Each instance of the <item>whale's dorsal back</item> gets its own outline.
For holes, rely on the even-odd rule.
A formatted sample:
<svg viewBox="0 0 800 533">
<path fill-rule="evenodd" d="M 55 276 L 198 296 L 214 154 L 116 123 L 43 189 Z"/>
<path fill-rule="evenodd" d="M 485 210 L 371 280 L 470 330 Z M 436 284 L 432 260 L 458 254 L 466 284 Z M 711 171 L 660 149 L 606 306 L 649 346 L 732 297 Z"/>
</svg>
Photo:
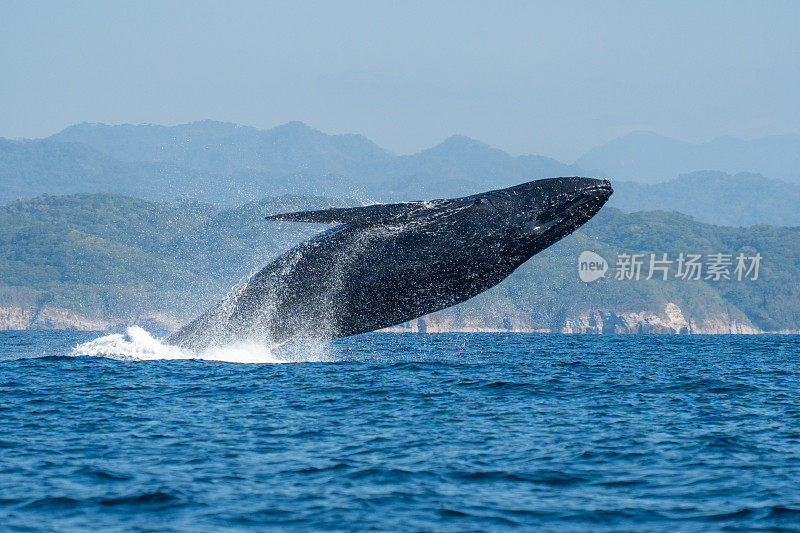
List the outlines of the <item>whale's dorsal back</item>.
<svg viewBox="0 0 800 533">
<path fill-rule="evenodd" d="M 266 216 L 266 220 L 316 223 L 361 225 L 362 224 L 377 224 L 396 220 L 437 207 L 441 207 L 449 201 L 445 200 L 437 200 L 430 202 L 423 202 L 419 201 L 389 204 L 377 204 L 359 207 L 331 208 L 323 210 L 292 212 Z"/>
</svg>

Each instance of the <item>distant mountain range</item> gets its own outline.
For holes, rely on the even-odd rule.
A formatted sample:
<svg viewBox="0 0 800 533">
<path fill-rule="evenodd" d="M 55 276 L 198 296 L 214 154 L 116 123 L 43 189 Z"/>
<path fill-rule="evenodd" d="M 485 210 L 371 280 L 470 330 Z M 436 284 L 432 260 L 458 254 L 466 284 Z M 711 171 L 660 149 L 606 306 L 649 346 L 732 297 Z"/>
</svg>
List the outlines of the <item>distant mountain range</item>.
<svg viewBox="0 0 800 533">
<path fill-rule="evenodd" d="M 684 175 L 666 182 L 654 184 L 644 184 L 622 181 L 614 181 L 615 192 L 609 204 L 625 211 L 656 210 L 671 210 L 694 216 L 698 221 L 730 226 L 749 226 L 762 223 L 786 226 L 800 226 L 800 186 L 777 180 L 768 179 L 759 174 L 741 173 L 732 176 L 723 172 L 703 171 Z"/>
<path fill-rule="evenodd" d="M 319 177 L 303 173 L 277 174 L 260 171 L 235 170 L 227 173 L 217 173 L 158 162 L 132 162 L 119 160 L 82 143 L 60 142 L 47 139 L 39 140 L 11 141 L 0 138 L 0 203 L 47 194 L 62 194 L 82 192 L 107 192 L 128 195 L 149 200 L 168 201 L 191 200 L 228 206 L 241 204 L 268 194 L 286 194 L 300 191 L 306 194 L 320 194 L 340 196 L 364 196 L 363 192 L 348 177 Z"/>
<path fill-rule="evenodd" d="M 267 130 L 213 121 L 203 121 L 178 126 L 78 124 L 43 140 L 0 140 L 0 203 L 47 194 L 65 194 L 81 192 L 110 192 L 159 201 L 191 200 L 231 207 L 266 196 L 298 194 L 356 198 L 363 201 L 390 201 L 457 196 L 552 176 L 577 175 L 605 175 L 611 177 L 617 191 L 611 202 L 623 210 L 674 209 L 710 223 L 740 225 L 763 223 L 798 225 L 800 220 L 794 208 L 800 195 L 800 136 L 775 136 L 752 141 L 722 138 L 699 146 L 645 132 L 635 132 L 592 150 L 572 165 L 537 155 L 513 156 L 474 139 L 456 135 L 431 148 L 412 155 L 396 156 L 361 135 L 329 135 L 296 121 Z M 763 176 L 741 171 L 760 172 Z"/>
<path fill-rule="evenodd" d="M 372 196 L 407 199 L 475 192 L 481 189 L 508 186 L 530 179 L 578 173 L 578 169 L 546 157 L 536 156 L 515 157 L 481 142 L 455 134 L 433 148 L 409 156 L 394 156 L 361 135 L 328 135 L 299 122 L 292 122 L 266 131 L 210 120 L 172 127 L 149 125 L 124 125 L 82 124 L 70 127 L 53 136 L 49 140 L 86 144 L 121 161 L 169 164 L 224 175 L 254 172 L 270 176 L 305 176 L 324 181 L 337 180 L 343 189 L 358 190 Z"/>
<path fill-rule="evenodd" d="M 191 199 L 226 205 L 235 205 L 268 195 L 292 193 L 358 197 L 364 200 L 420 199 L 473 193 L 484 189 L 508 186 L 531 179 L 580 173 L 578 168 L 545 157 L 535 156 L 514 157 L 489 145 L 461 136 L 453 136 L 433 148 L 409 156 L 394 156 L 360 135 L 329 135 L 295 121 L 266 131 L 212 121 L 203 121 L 179 126 L 79 124 L 43 140 L 0 140 L 0 201 L 4 202 L 41 195 L 74 192 L 115 192 L 155 200 Z"/>
<path fill-rule="evenodd" d="M 48 140 L 34 140 L 14 141 L 0 138 L 0 201 L 7 202 L 15 199 L 32 197 L 44 194 L 59 194 L 79 192 L 106 192 L 111 191 L 146 198 L 163 197 L 165 184 L 186 190 L 203 186 L 207 176 L 203 173 L 186 170 L 167 163 L 143 162 L 127 162 L 116 159 L 86 144 L 60 142 Z"/>
<path fill-rule="evenodd" d="M 730 137 L 721 137 L 706 143 L 694 144 L 665 137 L 651 132 L 637 131 L 613 140 L 588 152 L 577 160 L 575 164 L 591 172 L 616 179 L 647 183 L 662 182 L 681 174 L 704 170 L 715 170 L 730 173 L 746 172 L 759 173 L 772 178 L 800 184 L 800 135 L 776 135 L 748 141 Z"/>
<path fill-rule="evenodd" d="M 360 176 L 366 169 L 390 160 L 392 156 L 374 143 L 361 135 L 328 135 L 299 122 L 292 122 L 267 130 L 208 120 L 170 127 L 157 125 L 129 125 L 81 124 L 69 127 L 48 138 L 53 141 L 85 144 L 122 161 L 135 162 L 139 161 L 164 163 L 219 174 L 241 171 L 265 172 L 277 175 L 289 175 L 300 172 L 321 176 L 325 175 Z"/>
</svg>

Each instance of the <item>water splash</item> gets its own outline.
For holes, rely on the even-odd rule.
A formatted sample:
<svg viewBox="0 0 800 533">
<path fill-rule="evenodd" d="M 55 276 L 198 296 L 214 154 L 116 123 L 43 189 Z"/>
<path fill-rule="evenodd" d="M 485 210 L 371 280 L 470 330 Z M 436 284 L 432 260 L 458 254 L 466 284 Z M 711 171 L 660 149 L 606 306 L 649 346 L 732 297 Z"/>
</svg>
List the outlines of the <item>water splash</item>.
<svg viewBox="0 0 800 533">
<path fill-rule="evenodd" d="M 335 360 L 328 345 L 321 343 L 290 347 L 268 346 L 254 342 L 243 342 L 221 346 L 212 346 L 197 353 L 164 343 L 139 326 L 133 326 L 128 328 L 124 334 L 109 334 L 76 346 L 71 352 L 70 356 L 83 356 L 102 357 L 126 361 L 178 360 L 204 360 L 236 363 L 269 364 L 305 362 L 329 362 Z"/>
</svg>

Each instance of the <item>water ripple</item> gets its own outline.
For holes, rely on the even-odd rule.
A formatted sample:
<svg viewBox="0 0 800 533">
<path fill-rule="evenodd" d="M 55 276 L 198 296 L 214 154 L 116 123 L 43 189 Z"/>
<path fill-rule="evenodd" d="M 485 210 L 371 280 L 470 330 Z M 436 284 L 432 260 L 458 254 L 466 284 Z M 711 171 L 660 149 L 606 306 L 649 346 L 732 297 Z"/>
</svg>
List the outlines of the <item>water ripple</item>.
<svg viewBox="0 0 800 533">
<path fill-rule="evenodd" d="M 320 352 L 220 357 L 200 360 L 160 352 L 157 344 L 130 346 L 124 336 L 105 340 L 91 355 L 76 355 L 72 348 L 98 336 L 79 332 L 0 334 L 0 530 L 50 531 L 97 530 L 387 530 L 391 531 L 530 530 L 797 530 L 800 518 L 800 341 L 788 336 L 702 337 L 499 335 L 366 335 L 334 342 Z M 114 342 L 130 356 L 112 353 Z"/>
</svg>

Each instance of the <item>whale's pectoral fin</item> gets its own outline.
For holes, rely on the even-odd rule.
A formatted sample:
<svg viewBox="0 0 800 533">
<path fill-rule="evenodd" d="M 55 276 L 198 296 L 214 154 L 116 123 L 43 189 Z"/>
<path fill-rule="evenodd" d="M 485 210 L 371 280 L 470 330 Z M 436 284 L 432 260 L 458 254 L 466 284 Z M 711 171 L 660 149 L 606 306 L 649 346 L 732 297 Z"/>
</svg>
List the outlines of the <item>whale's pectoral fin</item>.
<svg viewBox="0 0 800 533">
<path fill-rule="evenodd" d="M 337 224 L 374 224 L 397 219 L 416 211 L 433 207 L 436 202 L 407 202 L 392 204 L 378 204 L 360 207 L 342 208 L 330 208 L 325 210 L 294 212 L 271 215 L 267 216 L 265 220 Z"/>
</svg>

